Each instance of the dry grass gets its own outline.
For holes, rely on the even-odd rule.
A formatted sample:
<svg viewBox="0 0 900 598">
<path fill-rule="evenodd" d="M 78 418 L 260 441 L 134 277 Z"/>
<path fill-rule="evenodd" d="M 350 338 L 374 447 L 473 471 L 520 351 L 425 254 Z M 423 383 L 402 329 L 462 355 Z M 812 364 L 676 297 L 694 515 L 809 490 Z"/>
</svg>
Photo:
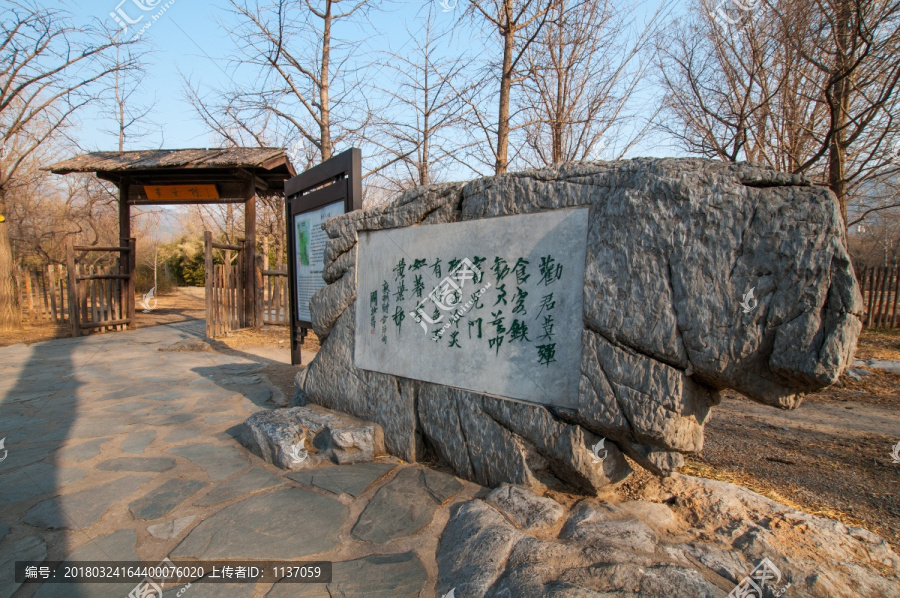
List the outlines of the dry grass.
<svg viewBox="0 0 900 598">
<path fill-rule="evenodd" d="M 252 347 L 289 347 L 290 335 L 289 327 L 267 325 L 262 327 L 236 330 L 217 340 L 219 342 L 233 349 L 238 349 Z M 307 335 L 301 348 L 305 351 L 317 352 L 320 347 L 320 343 L 314 332 L 310 330 Z"/>
<path fill-rule="evenodd" d="M 900 329 L 865 329 L 859 339 L 855 359 L 869 359 L 900 360 Z"/>
<path fill-rule="evenodd" d="M 62 324 L 58 325 L 47 322 L 40 322 L 38 323 L 25 323 L 21 330 L 0 331 L 0 347 L 3 347 L 19 343 L 23 343 L 29 345 L 33 343 L 68 337 L 72 335 L 72 328 L 67 324 Z"/>
<path fill-rule="evenodd" d="M 814 503 L 806 501 L 800 502 L 794 500 L 777 489 L 754 477 L 738 472 L 715 468 L 707 464 L 686 458 L 685 465 L 679 472 L 687 475 L 731 483 L 742 486 L 781 504 L 811 515 L 837 520 L 845 524 L 866 528 L 865 522 L 851 515 L 821 503 Z M 793 490 L 793 484 L 786 485 Z"/>
</svg>

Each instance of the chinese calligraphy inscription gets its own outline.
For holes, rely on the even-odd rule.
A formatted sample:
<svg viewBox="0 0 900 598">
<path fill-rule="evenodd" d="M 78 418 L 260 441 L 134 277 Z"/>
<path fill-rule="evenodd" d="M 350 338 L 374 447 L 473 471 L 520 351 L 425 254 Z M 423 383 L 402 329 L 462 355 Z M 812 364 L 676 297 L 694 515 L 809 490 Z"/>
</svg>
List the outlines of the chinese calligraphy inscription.
<svg viewBox="0 0 900 598">
<path fill-rule="evenodd" d="M 474 391 L 545 404 L 568 406 L 577 401 L 580 372 L 584 270 L 587 224 L 587 208 L 359 233 L 355 365 L 360 368 Z"/>
</svg>

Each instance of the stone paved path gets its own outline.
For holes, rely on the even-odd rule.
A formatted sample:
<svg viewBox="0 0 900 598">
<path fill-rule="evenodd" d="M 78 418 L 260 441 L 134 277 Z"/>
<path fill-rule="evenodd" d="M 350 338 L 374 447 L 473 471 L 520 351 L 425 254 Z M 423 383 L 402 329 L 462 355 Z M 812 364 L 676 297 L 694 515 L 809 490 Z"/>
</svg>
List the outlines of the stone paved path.
<svg viewBox="0 0 900 598">
<path fill-rule="evenodd" d="M 167 556 L 174 559 L 211 559 L 334 560 L 332 584 L 194 584 L 181 594 L 187 598 L 322 596 L 433 596 L 436 576 L 435 554 L 439 535 L 454 504 L 472 498 L 481 488 L 442 473 L 388 459 L 378 463 L 329 467 L 289 474 L 251 455 L 233 439 L 233 428 L 252 413 L 275 406 L 266 401 L 278 392 L 260 372 L 264 358 L 251 354 L 158 350 L 203 335 L 203 321 L 192 321 L 124 332 L 0 348 L 0 438 L 5 438 L 6 457 L 0 464 L 0 597 L 125 597 L 135 584 L 43 585 L 14 583 L 13 564 L 15 560 L 141 560 L 154 565 Z M 164 598 L 176 597 L 179 588 L 169 588 Z"/>
</svg>

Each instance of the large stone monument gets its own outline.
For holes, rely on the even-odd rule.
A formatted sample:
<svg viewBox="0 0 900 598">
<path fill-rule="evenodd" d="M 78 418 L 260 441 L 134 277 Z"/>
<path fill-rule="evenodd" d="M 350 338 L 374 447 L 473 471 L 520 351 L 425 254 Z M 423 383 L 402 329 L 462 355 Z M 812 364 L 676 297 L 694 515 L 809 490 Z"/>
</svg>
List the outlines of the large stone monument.
<svg viewBox="0 0 900 598">
<path fill-rule="evenodd" d="M 323 226 L 328 235 L 323 276 L 328 284 L 311 301 L 312 323 L 323 347 L 298 377 L 298 398 L 381 424 L 387 451 L 410 462 L 430 456 L 451 466 L 461 476 L 492 487 L 505 482 L 530 486 L 559 481 L 589 493 L 621 480 L 630 472 L 622 454 L 659 475 L 679 469 L 684 455 L 702 448 L 704 424 L 722 389 L 731 388 L 759 402 L 786 409 L 797 407 L 805 394 L 834 383 L 848 364 L 860 329 L 861 299 L 848 256 L 841 218 L 833 194 L 799 177 L 748 164 L 734 165 L 695 159 L 641 159 L 607 163 L 582 163 L 414 189 L 386 206 L 331 218 Z"/>
</svg>

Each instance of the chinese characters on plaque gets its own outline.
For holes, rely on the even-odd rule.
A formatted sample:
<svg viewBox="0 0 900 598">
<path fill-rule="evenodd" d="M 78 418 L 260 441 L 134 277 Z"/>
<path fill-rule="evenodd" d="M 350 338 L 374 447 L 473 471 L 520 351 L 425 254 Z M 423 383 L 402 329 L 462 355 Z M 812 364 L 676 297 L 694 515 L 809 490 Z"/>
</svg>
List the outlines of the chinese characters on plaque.
<svg viewBox="0 0 900 598">
<path fill-rule="evenodd" d="M 192 185 L 143 185 L 145 195 L 149 200 L 168 201 L 214 200 L 219 200 L 219 194 L 215 184 L 196 184 Z"/>
<path fill-rule="evenodd" d="M 582 298 L 587 220 L 586 208 L 434 225 L 360 233 L 355 363 L 358 367 L 480 392 L 555 405 L 571 404 L 577 396 L 581 352 Z"/>
</svg>

